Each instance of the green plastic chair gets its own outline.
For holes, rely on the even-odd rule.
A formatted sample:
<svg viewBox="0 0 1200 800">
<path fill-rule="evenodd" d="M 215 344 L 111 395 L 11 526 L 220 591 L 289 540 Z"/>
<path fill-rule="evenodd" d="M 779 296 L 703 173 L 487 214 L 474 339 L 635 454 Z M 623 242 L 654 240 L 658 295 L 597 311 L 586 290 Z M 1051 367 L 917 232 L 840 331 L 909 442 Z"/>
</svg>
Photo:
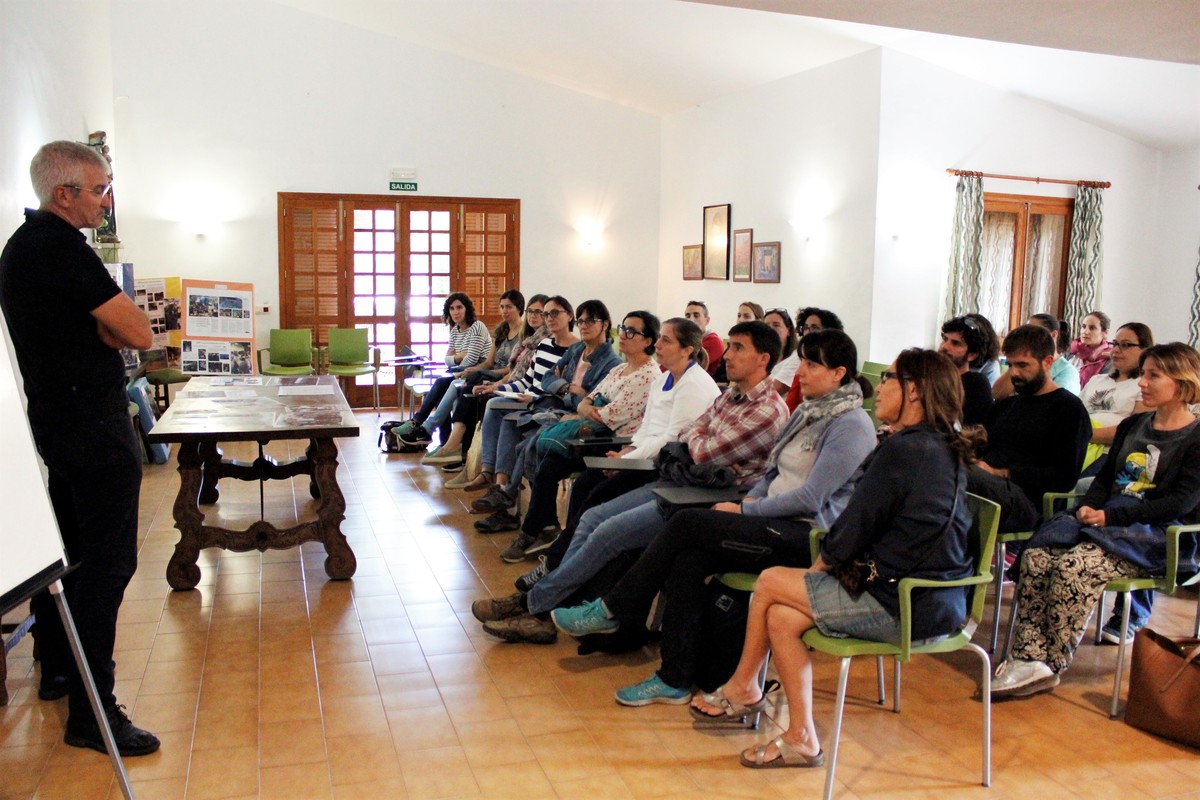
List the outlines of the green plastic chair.
<svg viewBox="0 0 1200 800">
<path fill-rule="evenodd" d="M 911 578 L 902 578 L 898 585 L 900 604 L 901 642 L 899 646 L 861 639 L 828 637 L 815 628 L 806 632 L 801 639 L 812 649 L 839 657 L 841 661 L 824 794 L 825 800 L 832 798 L 840 736 L 851 658 L 864 655 L 894 658 L 893 683 L 893 711 L 900 711 L 900 667 L 915 654 L 946 653 L 968 648 L 981 658 L 982 738 L 982 786 L 990 786 L 991 770 L 990 752 L 991 734 L 991 664 L 987 651 L 971 642 L 972 635 L 982 619 L 988 586 L 992 578 L 990 569 L 1001 510 L 996 503 L 968 493 L 968 503 L 972 517 L 973 550 L 976 558 L 976 575 L 965 579 L 946 581 Z M 911 638 L 912 616 L 911 592 L 918 587 L 947 588 L 958 586 L 972 586 L 968 608 L 968 617 L 959 631 L 945 638 L 931 642 L 914 644 Z"/>
<path fill-rule="evenodd" d="M 177 369 L 171 368 L 160 369 L 147 371 L 145 375 L 149 384 L 154 388 L 154 400 L 160 407 L 163 412 L 169 408 L 170 400 L 170 385 L 185 383 L 190 380 L 190 376 Z"/>
<path fill-rule="evenodd" d="M 1130 578 L 1115 579 L 1108 582 L 1104 593 L 1127 593 L 1135 590 L 1152 589 L 1171 594 L 1180 586 L 1191 586 L 1200 584 L 1200 573 L 1182 582 L 1178 582 L 1179 554 L 1180 542 L 1183 535 L 1200 533 L 1200 524 L 1169 526 L 1166 531 L 1167 558 L 1164 577 Z M 1125 662 L 1126 638 L 1123 634 L 1119 641 L 1116 668 L 1108 718 L 1115 720 L 1118 715 L 1120 692 Z M 1095 643 L 1100 645 L 1102 633 L 1104 598 L 1103 593 L 1097 604 L 1095 614 L 1096 620 Z M 1122 609 L 1121 634 L 1128 630 L 1131 603 L 1126 599 Z M 1193 636 L 1200 637 L 1200 596 L 1197 598 L 1197 613 Z"/>
<path fill-rule="evenodd" d="M 381 357 L 379 348 L 369 348 L 367 328 L 344 329 L 331 327 L 328 331 L 328 344 L 326 351 L 328 360 L 327 373 L 342 378 L 347 378 L 370 374 L 373 378 L 373 389 L 374 407 L 377 413 L 380 407 L 379 394 L 378 372 L 381 366 Z"/>
<path fill-rule="evenodd" d="M 260 374 L 278 376 L 310 375 L 315 373 L 314 363 L 318 352 L 312 345 L 312 333 L 310 329 L 271 329 L 270 334 L 269 347 L 257 350 L 257 362 Z M 263 360 L 263 352 L 269 352 L 269 364 L 264 367 Z"/>
</svg>

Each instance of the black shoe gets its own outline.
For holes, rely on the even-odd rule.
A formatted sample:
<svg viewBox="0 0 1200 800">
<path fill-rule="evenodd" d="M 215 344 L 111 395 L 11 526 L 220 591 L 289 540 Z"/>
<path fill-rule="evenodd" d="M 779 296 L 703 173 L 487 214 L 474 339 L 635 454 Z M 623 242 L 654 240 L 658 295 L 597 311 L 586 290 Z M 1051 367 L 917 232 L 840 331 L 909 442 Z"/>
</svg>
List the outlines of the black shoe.
<svg viewBox="0 0 1200 800">
<path fill-rule="evenodd" d="M 69 691 L 69 679 L 63 675 L 43 675 L 40 684 L 38 692 L 38 699 L 45 701 L 54 701 L 66 696 Z"/>
<path fill-rule="evenodd" d="M 465 461 L 458 461 L 460 462 L 445 464 L 441 466 L 441 470 L 445 473 L 461 473 L 465 468 Z"/>
<path fill-rule="evenodd" d="M 403 444 L 410 447 L 428 445 L 432 440 L 432 435 L 422 427 L 418 426 L 410 433 L 404 433 L 397 436 L 398 440 Z"/>
<path fill-rule="evenodd" d="M 151 733 L 135 726 L 124 712 L 124 706 L 116 705 L 107 709 L 106 713 L 119 754 L 124 757 L 148 755 L 158 750 L 160 746 L 160 740 Z M 104 753 L 108 752 L 98 725 L 95 720 L 89 718 L 81 724 L 74 724 L 69 718 L 63 742 L 72 747 L 88 748 Z"/>
<path fill-rule="evenodd" d="M 507 511 L 498 511 L 486 518 L 475 522 L 474 527 L 479 533 L 491 534 L 517 530 L 520 525 L 520 518 L 516 515 L 512 514 Z"/>
</svg>

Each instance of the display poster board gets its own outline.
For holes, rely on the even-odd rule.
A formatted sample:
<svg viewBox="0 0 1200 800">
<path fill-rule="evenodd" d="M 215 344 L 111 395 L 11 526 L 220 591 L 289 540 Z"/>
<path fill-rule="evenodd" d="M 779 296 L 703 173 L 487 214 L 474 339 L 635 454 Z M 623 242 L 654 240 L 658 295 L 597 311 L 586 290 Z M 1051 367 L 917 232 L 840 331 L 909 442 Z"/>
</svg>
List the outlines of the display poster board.
<svg viewBox="0 0 1200 800">
<path fill-rule="evenodd" d="M 125 294 L 131 298 L 135 299 L 134 265 L 128 261 L 118 263 L 104 263 L 105 267 L 116 284 L 121 287 Z M 126 369 L 132 369 L 137 367 L 139 363 L 139 353 L 131 348 L 122 348 L 121 353 Z"/>
<path fill-rule="evenodd" d="M 253 284 L 204 281 L 184 279 L 182 283 L 182 305 L 181 371 L 190 375 L 254 375 L 254 317 Z"/>
<path fill-rule="evenodd" d="M 4 479 L 0 481 L 0 505 L 4 510 L 5 522 L 0 527 L 0 611 L 6 610 L 24 599 L 32 590 L 41 588 L 66 566 L 67 559 L 44 482 L 40 459 L 37 455 L 27 420 L 17 366 L 9 343 L 7 326 L 0 313 L 0 449 L 5 461 Z"/>
</svg>

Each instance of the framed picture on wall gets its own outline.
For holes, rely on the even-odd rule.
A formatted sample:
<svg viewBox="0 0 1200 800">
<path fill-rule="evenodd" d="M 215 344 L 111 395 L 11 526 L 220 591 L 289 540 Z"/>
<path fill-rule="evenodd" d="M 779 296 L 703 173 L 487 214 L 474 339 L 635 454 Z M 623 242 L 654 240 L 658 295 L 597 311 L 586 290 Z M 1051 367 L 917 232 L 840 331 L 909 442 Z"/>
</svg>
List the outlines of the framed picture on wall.
<svg viewBox="0 0 1200 800">
<path fill-rule="evenodd" d="M 703 263 L 703 244 L 684 246 L 682 250 L 683 280 L 701 280 L 704 278 Z"/>
<path fill-rule="evenodd" d="M 760 283 L 779 283 L 781 275 L 780 242 L 753 243 L 752 272 L 753 281 Z"/>
<path fill-rule="evenodd" d="M 732 268 L 732 280 L 736 282 L 747 282 L 751 281 L 753 230 L 749 229 L 735 230 L 733 235 Z"/>
<path fill-rule="evenodd" d="M 730 204 L 704 206 L 704 234 L 703 251 L 704 279 L 729 280 L 730 246 Z"/>
</svg>

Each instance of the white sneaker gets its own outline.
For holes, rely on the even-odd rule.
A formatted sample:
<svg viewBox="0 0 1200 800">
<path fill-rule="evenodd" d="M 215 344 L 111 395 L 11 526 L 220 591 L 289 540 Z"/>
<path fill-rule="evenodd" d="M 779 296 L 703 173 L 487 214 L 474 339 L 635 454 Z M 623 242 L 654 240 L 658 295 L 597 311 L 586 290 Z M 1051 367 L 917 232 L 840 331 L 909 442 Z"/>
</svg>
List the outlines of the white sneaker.
<svg viewBox="0 0 1200 800">
<path fill-rule="evenodd" d="M 1058 674 L 1052 671 L 1045 662 L 1011 659 L 1000 664 L 991 683 L 991 692 L 994 697 L 1023 697 L 1049 690 L 1058 685 L 1060 681 Z"/>
</svg>

